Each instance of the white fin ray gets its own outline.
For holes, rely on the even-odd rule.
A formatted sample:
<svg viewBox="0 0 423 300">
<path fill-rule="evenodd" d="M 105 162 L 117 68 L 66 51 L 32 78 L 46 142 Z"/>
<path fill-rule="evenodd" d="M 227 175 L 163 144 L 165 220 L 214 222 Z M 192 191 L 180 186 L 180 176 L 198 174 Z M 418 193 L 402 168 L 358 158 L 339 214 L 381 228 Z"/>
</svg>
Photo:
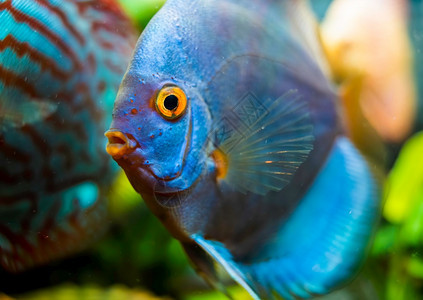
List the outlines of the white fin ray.
<svg viewBox="0 0 423 300">
<path fill-rule="evenodd" d="M 10 127 L 14 128 L 23 126 L 26 124 L 33 124 L 42 121 L 57 111 L 58 107 L 58 103 L 53 102 L 48 99 L 30 99 L 33 101 L 25 101 L 14 103 L 9 102 L 11 101 L 4 101 L 3 105 L 0 102 L 0 130 L 4 130 L 6 127 Z"/>
</svg>

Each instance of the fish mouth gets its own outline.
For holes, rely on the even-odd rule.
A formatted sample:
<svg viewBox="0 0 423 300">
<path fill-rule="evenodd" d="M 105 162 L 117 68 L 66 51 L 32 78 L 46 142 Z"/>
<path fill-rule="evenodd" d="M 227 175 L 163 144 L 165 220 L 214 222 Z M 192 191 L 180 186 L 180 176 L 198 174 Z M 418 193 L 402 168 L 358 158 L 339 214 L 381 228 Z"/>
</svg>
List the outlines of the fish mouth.
<svg viewBox="0 0 423 300">
<path fill-rule="evenodd" d="M 183 162 L 182 167 L 170 176 L 163 176 L 157 175 L 152 164 L 151 164 L 141 152 L 141 147 L 137 142 L 133 140 L 131 136 L 116 129 L 111 129 L 104 134 L 110 140 L 106 147 L 107 153 L 112 156 L 112 157 L 127 174 L 137 186 L 142 186 L 144 191 L 148 187 L 155 192 L 162 194 L 163 196 L 167 194 L 169 195 L 183 191 L 184 189 L 177 188 L 178 183 L 177 183 L 182 176 L 185 166 Z M 184 153 L 181 160 L 184 162 L 188 154 L 191 138 L 189 134 L 187 137 L 187 145 Z"/>
<path fill-rule="evenodd" d="M 168 182 L 178 178 L 181 174 L 182 170 L 178 171 L 173 177 L 168 176 L 162 177 L 155 174 L 155 173 L 149 165 L 147 160 L 140 152 L 140 147 L 138 143 L 133 140 L 127 134 L 115 129 L 110 129 L 104 135 L 109 139 L 106 148 L 107 153 L 125 170 L 127 170 L 131 173 L 141 173 L 145 178 L 148 173 L 147 177 L 151 177 L 158 181 Z"/>
<path fill-rule="evenodd" d="M 122 167 L 129 177 L 133 177 L 132 179 L 137 185 L 146 188 L 149 184 L 151 189 L 158 193 L 165 194 L 171 194 L 181 192 L 186 189 L 184 182 L 183 175 L 186 168 L 186 163 L 192 144 L 192 120 L 190 119 L 187 132 L 185 138 L 184 152 L 180 157 L 180 166 L 174 168 L 172 173 L 167 175 L 166 172 L 161 172 L 159 164 L 155 166 L 154 161 L 149 161 L 142 149 L 143 147 L 133 135 L 122 131 L 116 128 L 110 128 L 104 135 L 109 139 L 106 148 L 107 153 Z M 161 176 L 161 174 L 167 176 Z"/>
<path fill-rule="evenodd" d="M 144 156 L 140 152 L 140 145 L 131 134 L 124 132 L 114 128 L 111 128 L 103 134 L 107 137 L 108 141 L 106 148 L 106 152 L 126 171 L 131 169 L 143 167 L 145 168 L 145 160 Z"/>
<path fill-rule="evenodd" d="M 137 143 L 131 139 L 127 135 L 116 129 L 110 129 L 104 134 L 108 139 L 108 143 L 106 147 L 106 152 L 116 160 L 121 158 L 125 155 L 127 155 L 133 152 L 137 146 Z"/>
</svg>

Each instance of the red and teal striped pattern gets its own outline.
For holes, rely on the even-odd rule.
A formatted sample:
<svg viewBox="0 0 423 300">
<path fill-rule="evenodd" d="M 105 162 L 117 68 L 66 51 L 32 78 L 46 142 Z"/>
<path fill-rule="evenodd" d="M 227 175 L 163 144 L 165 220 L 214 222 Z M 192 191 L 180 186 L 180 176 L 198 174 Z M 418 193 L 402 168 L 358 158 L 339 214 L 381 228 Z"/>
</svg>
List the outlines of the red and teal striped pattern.
<svg viewBox="0 0 423 300">
<path fill-rule="evenodd" d="M 0 264 L 8 270 L 18 271 L 64 255 L 84 246 L 87 240 L 99 235 L 106 213 L 105 206 L 107 187 L 113 178 L 114 168 L 104 151 L 105 143 L 103 134 L 110 121 L 113 101 L 136 40 L 135 30 L 114 0 L 0 0 Z"/>
</svg>

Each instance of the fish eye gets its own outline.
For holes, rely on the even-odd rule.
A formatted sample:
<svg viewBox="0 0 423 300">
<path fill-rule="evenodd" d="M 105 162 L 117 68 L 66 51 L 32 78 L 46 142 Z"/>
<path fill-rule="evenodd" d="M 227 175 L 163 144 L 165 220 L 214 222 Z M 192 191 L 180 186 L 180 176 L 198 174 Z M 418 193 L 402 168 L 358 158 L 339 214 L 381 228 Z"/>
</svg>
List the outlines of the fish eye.
<svg viewBox="0 0 423 300">
<path fill-rule="evenodd" d="M 178 99 L 175 95 L 170 95 L 166 97 L 164 101 L 164 107 L 168 110 L 172 111 L 176 109 L 178 105 L 179 100 Z"/>
<path fill-rule="evenodd" d="M 181 116 L 185 111 L 187 104 L 187 100 L 186 96 L 184 92 L 181 88 L 174 86 L 164 86 L 159 92 L 156 99 L 155 105 L 157 110 L 164 118 L 172 120 L 177 118 Z"/>
</svg>

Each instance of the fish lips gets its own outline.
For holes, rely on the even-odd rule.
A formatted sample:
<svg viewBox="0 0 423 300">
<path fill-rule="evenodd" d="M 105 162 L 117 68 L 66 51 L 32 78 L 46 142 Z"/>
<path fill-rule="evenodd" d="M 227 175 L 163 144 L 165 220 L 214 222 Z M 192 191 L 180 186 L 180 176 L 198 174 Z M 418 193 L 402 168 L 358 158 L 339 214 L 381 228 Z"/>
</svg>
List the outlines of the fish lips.
<svg viewBox="0 0 423 300">
<path fill-rule="evenodd" d="M 112 127 L 105 134 L 109 141 L 106 150 L 121 167 L 122 167 L 134 188 L 140 193 L 145 192 L 156 193 L 164 196 L 182 192 L 189 189 L 192 183 L 189 179 L 189 174 L 190 169 L 185 164 L 191 145 L 192 124 L 190 122 L 186 140 L 185 150 L 181 158 L 181 163 L 173 166 L 167 166 L 155 161 L 156 160 L 147 158 L 151 156 L 143 152 L 143 148 L 136 138 L 131 134 Z"/>
</svg>

